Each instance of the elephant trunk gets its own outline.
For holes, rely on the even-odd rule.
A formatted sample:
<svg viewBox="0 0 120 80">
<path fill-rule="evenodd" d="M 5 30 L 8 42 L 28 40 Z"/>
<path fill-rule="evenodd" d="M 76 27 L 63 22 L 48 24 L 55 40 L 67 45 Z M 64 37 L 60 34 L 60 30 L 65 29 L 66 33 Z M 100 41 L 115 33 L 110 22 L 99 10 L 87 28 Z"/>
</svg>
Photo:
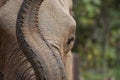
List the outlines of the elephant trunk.
<svg viewBox="0 0 120 80">
<path fill-rule="evenodd" d="M 20 9 L 17 19 L 16 27 L 16 31 L 18 42 L 24 53 L 26 57 L 27 57 L 31 64 L 35 72 L 36 78 L 36 80 L 67 80 L 65 72 L 64 66 L 60 57 L 60 54 L 54 51 L 52 47 L 45 39 L 43 35 L 39 29 L 38 26 L 38 16 L 39 8 L 43 0 L 24 0 Z"/>
</svg>

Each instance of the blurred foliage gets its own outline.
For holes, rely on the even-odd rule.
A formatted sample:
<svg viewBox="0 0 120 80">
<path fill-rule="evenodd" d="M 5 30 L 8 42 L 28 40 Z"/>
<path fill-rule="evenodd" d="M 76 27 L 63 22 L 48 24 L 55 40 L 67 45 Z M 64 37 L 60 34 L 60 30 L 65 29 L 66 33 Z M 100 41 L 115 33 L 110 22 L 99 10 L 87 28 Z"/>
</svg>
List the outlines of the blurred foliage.
<svg viewBox="0 0 120 80">
<path fill-rule="evenodd" d="M 120 0 L 73 0 L 74 4 L 73 9 L 74 13 L 74 17 L 76 21 L 77 24 L 76 39 L 75 45 L 73 49 L 75 52 L 80 53 L 81 59 L 81 69 L 84 70 L 89 70 L 91 69 L 99 73 L 99 72 L 104 73 L 110 69 L 117 68 L 115 67 L 120 67 Z"/>
</svg>

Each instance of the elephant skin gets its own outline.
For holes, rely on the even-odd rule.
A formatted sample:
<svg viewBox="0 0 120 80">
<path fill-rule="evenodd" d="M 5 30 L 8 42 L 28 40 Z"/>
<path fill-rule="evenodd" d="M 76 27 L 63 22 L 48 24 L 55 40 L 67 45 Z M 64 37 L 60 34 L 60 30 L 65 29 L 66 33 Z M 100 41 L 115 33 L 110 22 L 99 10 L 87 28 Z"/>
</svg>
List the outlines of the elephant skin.
<svg viewBox="0 0 120 80">
<path fill-rule="evenodd" d="M 70 0 L 2 0 L 4 1 L 0 1 L 0 76 L 0 80 L 73 80 L 72 75 L 72 61 L 71 50 L 73 46 L 75 38 L 76 23 L 75 22 L 71 14 L 72 5 L 72 1 Z"/>
</svg>

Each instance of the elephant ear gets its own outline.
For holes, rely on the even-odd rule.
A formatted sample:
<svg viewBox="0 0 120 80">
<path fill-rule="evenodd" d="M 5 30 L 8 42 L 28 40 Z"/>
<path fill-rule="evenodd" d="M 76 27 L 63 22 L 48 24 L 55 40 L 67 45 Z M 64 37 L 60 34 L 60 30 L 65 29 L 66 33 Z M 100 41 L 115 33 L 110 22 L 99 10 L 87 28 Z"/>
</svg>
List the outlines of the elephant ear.
<svg viewBox="0 0 120 80">
<path fill-rule="evenodd" d="M 27 57 L 31 64 L 35 72 L 36 78 L 36 80 L 67 80 L 65 73 L 65 71 L 64 66 L 60 57 L 60 54 L 58 52 L 54 51 L 50 44 L 45 40 L 44 36 L 41 32 L 38 27 L 38 14 L 40 6 L 43 1 L 44 0 L 24 0 L 21 6 L 20 10 L 18 14 L 16 26 L 16 33 L 18 41 L 18 42 L 24 53 L 26 57 Z"/>
</svg>

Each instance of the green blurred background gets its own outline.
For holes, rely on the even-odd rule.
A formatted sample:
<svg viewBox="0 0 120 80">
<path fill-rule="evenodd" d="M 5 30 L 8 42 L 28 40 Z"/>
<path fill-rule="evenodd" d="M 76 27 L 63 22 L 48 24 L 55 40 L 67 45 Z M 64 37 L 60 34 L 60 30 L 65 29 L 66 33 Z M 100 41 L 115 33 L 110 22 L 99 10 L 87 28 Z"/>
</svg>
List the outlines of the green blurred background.
<svg viewBox="0 0 120 80">
<path fill-rule="evenodd" d="M 75 45 L 73 49 L 74 52 L 79 54 L 80 56 L 80 79 L 83 80 L 120 80 L 120 0 L 73 0 L 74 4 L 73 9 L 74 13 L 74 17 L 76 21 L 77 25 L 76 40 Z"/>
</svg>

